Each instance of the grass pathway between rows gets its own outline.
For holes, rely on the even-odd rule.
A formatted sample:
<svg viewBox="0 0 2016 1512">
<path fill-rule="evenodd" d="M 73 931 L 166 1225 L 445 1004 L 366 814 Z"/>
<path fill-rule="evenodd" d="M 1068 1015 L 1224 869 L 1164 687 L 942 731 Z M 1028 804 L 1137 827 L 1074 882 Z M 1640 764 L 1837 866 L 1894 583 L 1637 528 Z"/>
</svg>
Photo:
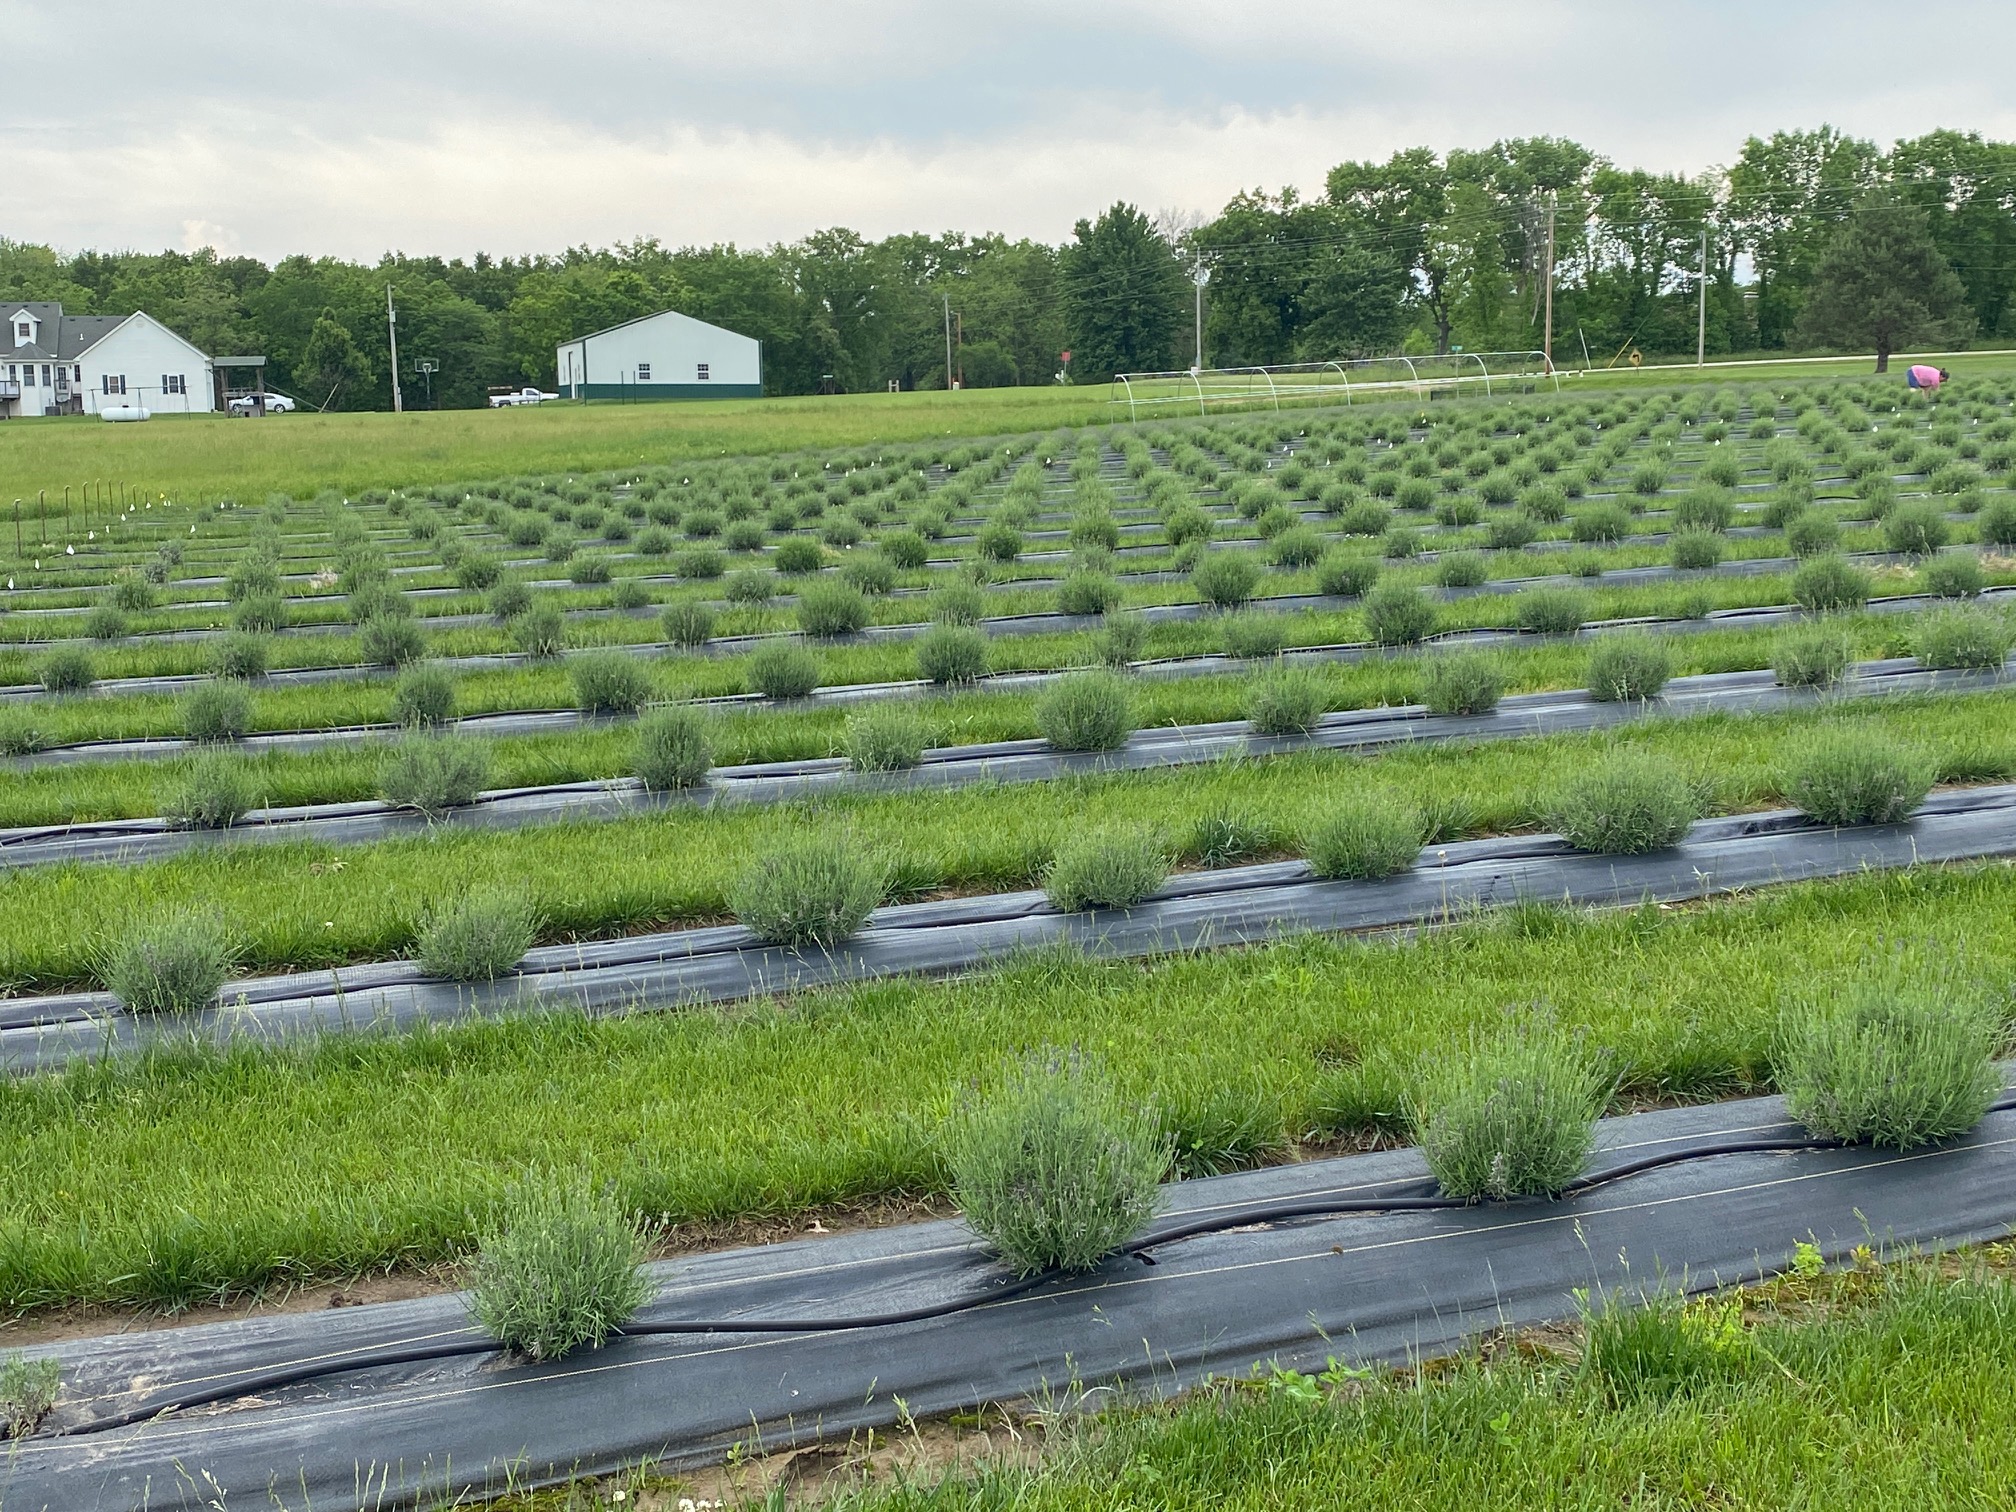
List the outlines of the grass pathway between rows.
<svg viewBox="0 0 2016 1512">
<path fill-rule="evenodd" d="M 987 1083 L 1026 1049 L 1066 1043 L 1096 1054 L 1125 1086 L 1155 1101 L 1196 1168 L 1285 1155 L 1296 1140 L 1345 1134 L 1395 1109 L 1411 1065 L 1515 1014 L 1550 1013 L 1616 1054 L 1629 1094 L 1710 1098 L 1766 1084 L 1774 1022 L 1782 1007 L 1879 964 L 1908 976 L 1952 970 L 2005 991 L 2016 943 L 2016 871 L 1998 863 L 1801 885 L 1698 907 L 1576 916 L 1537 905 L 1402 943 L 1322 938 L 1146 963 L 1098 963 L 1055 953 L 955 982 L 896 981 L 738 1008 L 593 1020 L 566 1015 L 464 1025 L 401 1037 L 338 1037 L 289 1050 L 186 1051 L 0 1084 L 0 1304 L 186 1301 L 297 1280 L 439 1261 L 464 1248 L 502 1185 L 528 1167 L 613 1185 L 628 1205 L 678 1221 L 716 1220 L 944 1189 L 935 1133 L 966 1088 Z"/>
</svg>

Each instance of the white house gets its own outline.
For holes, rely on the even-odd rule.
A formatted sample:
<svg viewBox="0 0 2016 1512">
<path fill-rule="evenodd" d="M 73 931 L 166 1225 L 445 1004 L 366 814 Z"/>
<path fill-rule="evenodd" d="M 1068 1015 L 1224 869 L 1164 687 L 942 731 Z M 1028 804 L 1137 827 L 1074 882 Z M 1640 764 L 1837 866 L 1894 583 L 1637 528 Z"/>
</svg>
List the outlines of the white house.
<svg viewBox="0 0 2016 1512">
<path fill-rule="evenodd" d="M 559 391 L 565 396 L 586 399 L 661 399 L 762 396 L 761 342 L 669 309 L 585 336 L 555 348 Z"/>
<path fill-rule="evenodd" d="M 138 405 L 156 413 L 213 412 L 216 408 L 214 376 L 208 356 L 143 312 L 124 316 L 68 316 L 57 302 L 25 301 L 8 307 L 5 341 L 0 343 L 0 417 L 93 413 L 106 406 Z"/>
</svg>

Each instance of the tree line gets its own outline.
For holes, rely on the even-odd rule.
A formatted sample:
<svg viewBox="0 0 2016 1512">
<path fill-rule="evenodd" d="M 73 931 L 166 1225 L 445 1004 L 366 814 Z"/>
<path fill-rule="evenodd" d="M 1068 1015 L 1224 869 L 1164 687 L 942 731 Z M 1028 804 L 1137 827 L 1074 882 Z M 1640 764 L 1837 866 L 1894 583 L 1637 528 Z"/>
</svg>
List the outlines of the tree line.
<svg viewBox="0 0 2016 1512">
<path fill-rule="evenodd" d="M 2016 146 L 1946 129 L 1882 148 L 1826 127 L 1747 140 L 1731 166 L 1693 177 L 1622 168 L 1572 140 L 1505 139 L 1482 150 L 1411 148 L 1382 161 L 1340 162 L 1317 192 L 1249 190 L 1199 224 L 1121 204 L 1081 221 L 1060 247 L 993 234 L 903 234 L 873 242 L 839 227 L 766 248 L 666 247 L 654 239 L 526 257 L 451 259 L 388 254 L 373 264 L 297 255 L 274 264 L 212 252 L 59 252 L 47 246 L 0 240 L 0 298 L 61 300 L 73 314 L 148 311 L 213 355 L 264 353 L 270 382 L 319 407 L 380 410 L 391 405 L 384 288 L 395 286 L 407 403 L 480 406 L 490 385 L 551 382 L 557 343 L 667 307 L 761 339 L 768 391 L 782 394 L 945 386 L 947 317 L 957 326 L 953 371 L 969 387 L 1102 381 L 1114 372 L 1186 368 L 1193 358 L 1194 274 L 1206 271 L 1204 361 L 1215 366 L 1316 361 L 1369 354 L 1538 349 L 1551 244 L 1556 360 L 1597 364 L 1693 350 L 1704 265 L 1710 354 L 2016 338 Z"/>
</svg>

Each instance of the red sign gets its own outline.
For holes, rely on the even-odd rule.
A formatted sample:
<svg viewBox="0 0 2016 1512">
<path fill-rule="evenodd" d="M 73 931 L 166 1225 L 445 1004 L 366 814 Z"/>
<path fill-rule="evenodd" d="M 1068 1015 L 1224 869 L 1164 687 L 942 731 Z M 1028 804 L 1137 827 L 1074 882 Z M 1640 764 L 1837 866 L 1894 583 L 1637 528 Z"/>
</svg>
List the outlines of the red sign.
<svg viewBox="0 0 2016 1512">
<path fill-rule="evenodd" d="M 1060 360 L 1064 362 L 1068 363 L 1071 358 L 1072 354 L 1068 349 L 1060 353 Z"/>
</svg>

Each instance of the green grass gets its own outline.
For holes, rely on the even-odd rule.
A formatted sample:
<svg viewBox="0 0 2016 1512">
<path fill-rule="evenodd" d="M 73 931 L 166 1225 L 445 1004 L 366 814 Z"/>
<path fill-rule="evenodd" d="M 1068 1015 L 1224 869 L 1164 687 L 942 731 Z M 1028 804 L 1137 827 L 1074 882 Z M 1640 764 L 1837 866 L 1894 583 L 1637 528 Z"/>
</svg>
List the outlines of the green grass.
<svg viewBox="0 0 2016 1512">
<path fill-rule="evenodd" d="M 1801 712 L 1769 716 L 1713 717 L 1632 727 L 1628 732 L 1402 750 L 1362 759 L 1321 752 L 1011 786 L 830 798 L 817 803 L 709 811 L 672 810 L 617 823 L 551 825 L 511 832 L 439 831 L 422 837 L 364 846 L 280 845 L 206 851 L 137 866 L 67 865 L 0 874 L 0 981 L 41 989 L 88 979 L 88 940 L 166 906 L 196 901 L 219 911 L 242 943 L 247 970 L 307 967 L 407 953 L 422 913 L 470 887 L 522 888 L 544 923 L 543 938 L 558 941 L 723 918 L 728 888 L 754 856 L 786 836 L 848 828 L 858 843 L 892 859 L 899 896 L 945 888 L 993 890 L 1035 886 L 1064 838 L 1106 824 L 1146 824 L 1163 834 L 1173 855 L 1205 817 L 1233 813 L 1290 854 L 1334 805 L 1340 771 L 1397 795 L 1435 819 L 1444 836 L 1540 827 L 1567 773 L 1616 748 L 1666 757 L 1703 784 L 1715 807 L 1732 810 L 1777 802 L 1789 753 L 1801 746 L 1823 715 Z M 1934 754 L 1945 777 L 1978 780 L 2016 772 L 2016 692 L 1851 704 L 1825 717 L 1843 729 L 1911 740 Z"/>
<path fill-rule="evenodd" d="M 57 514 L 65 484 L 79 491 L 85 479 L 125 480 L 147 495 L 213 500 L 226 495 L 257 506 L 272 490 L 306 496 L 324 488 L 401 487 L 512 474 L 578 472 L 869 443 L 923 441 L 1109 422 L 1117 418 L 1105 385 L 636 405 L 559 403 L 530 409 L 282 416 L 244 424 L 217 417 L 163 417 L 145 426 L 109 426 L 89 417 L 19 426 L 0 437 L 0 470 L 33 510 L 37 490 L 46 491 Z"/>
<path fill-rule="evenodd" d="M 1250 1375 L 1160 1406 L 1129 1405 L 1054 1425 L 1041 1459 L 1012 1456 L 945 1473 L 928 1468 L 839 1491 L 824 1505 L 843 1512 L 1110 1512 L 1147 1507 L 1208 1507 L 1233 1512 L 1336 1512 L 1340 1509 L 1611 1508 L 1989 1507 L 2016 1501 L 2015 1288 L 2000 1247 L 1944 1264 L 1922 1260 L 1669 1306 L 1631 1331 L 1635 1353 L 1658 1349 L 1669 1334 L 1701 1343 L 1669 1353 L 1685 1367 L 1640 1389 L 1614 1393 L 1580 1355 L 1581 1339 L 1555 1332 L 1528 1346 L 1467 1351 L 1430 1369 L 1356 1373 L 1346 1364 L 1316 1376 L 1254 1366 Z M 591 1492 L 567 1506 L 609 1507 Z"/>
<path fill-rule="evenodd" d="M 1502 1025 L 1505 1004 L 1547 1002 L 1557 1023 L 1585 1029 L 1633 1094 L 1710 1096 L 1757 1085 L 1769 1063 L 1780 1002 L 1860 975 L 1876 937 L 1900 977 L 1932 978 L 1957 954 L 1983 972 L 2016 952 L 2016 873 L 1986 864 L 1796 885 L 1693 910 L 1574 915 L 1537 906 L 1404 942 L 1311 938 L 1137 965 L 1046 955 L 955 982 L 896 981 L 723 1011 L 494 1021 L 396 1036 L 345 1036 L 295 1048 L 182 1051 L 0 1083 L 0 1303 L 185 1300 L 296 1279 L 438 1260 L 463 1251 L 479 1215 L 520 1170 L 535 1163 L 614 1185 L 625 1207 L 682 1221 L 715 1220 L 945 1188 L 939 1133 L 966 1086 L 989 1084 L 1030 1050 L 1068 1044 L 1097 1055 L 1125 1092 L 1155 1099 L 1183 1145 L 1236 1124 L 1249 1149 L 1358 1124 L 1379 1091 L 1405 1083 L 1405 1069 Z"/>
</svg>

